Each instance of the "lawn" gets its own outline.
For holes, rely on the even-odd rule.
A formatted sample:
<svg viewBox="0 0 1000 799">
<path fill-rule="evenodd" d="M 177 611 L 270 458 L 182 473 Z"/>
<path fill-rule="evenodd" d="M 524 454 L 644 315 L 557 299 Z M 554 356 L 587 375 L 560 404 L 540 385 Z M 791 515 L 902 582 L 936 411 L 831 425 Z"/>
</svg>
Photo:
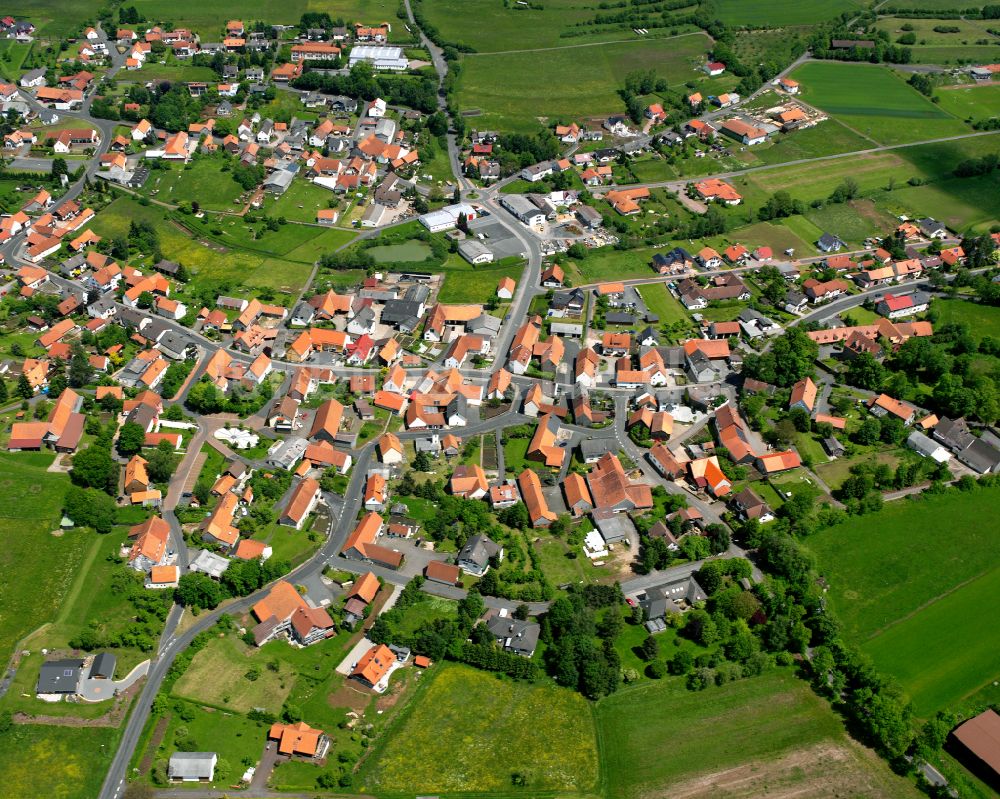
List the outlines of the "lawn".
<svg viewBox="0 0 1000 799">
<path fill-rule="evenodd" d="M 904 797 L 920 795 L 906 781 L 893 775 L 881 760 L 846 736 L 839 718 L 806 685 L 787 672 L 772 671 L 760 677 L 711 688 L 701 693 L 687 691 L 680 679 L 645 682 L 601 700 L 596 709 L 602 749 L 602 768 L 609 795 L 621 799 L 656 796 L 715 797 L 756 797 L 766 795 Z"/>
<path fill-rule="evenodd" d="M 426 598 L 406 608 L 399 619 L 393 626 L 393 630 L 401 636 L 411 636 L 417 629 L 438 620 L 455 620 L 457 616 L 457 603 L 451 600 L 428 595 Z"/>
<path fill-rule="evenodd" d="M 806 63 L 795 70 L 792 76 L 801 83 L 803 100 L 822 109 L 856 131 L 882 144 L 894 144 L 969 132 L 969 128 L 960 121 L 936 106 L 887 68 L 878 66 L 827 61 Z"/>
<path fill-rule="evenodd" d="M 124 72 L 119 75 L 119 80 L 123 82 L 133 80 L 140 82 L 159 80 L 175 82 L 201 81 L 206 82 L 218 82 L 218 74 L 208 66 L 196 66 L 192 64 L 171 60 L 166 63 L 156 63 L 148 62 L 137 72 Z"/>
<path fill-rule="evenodd" d="M 693 34 L 669 40 L 644 40 L 593 47 L 556 49 L 540 52 L 469 56 L 463 59 L 458 100 L 463 109 L 478 109 L 483 113 L 475 117 L 476 127 L 497 127 L 516 130 L 531 130 L 538 127 L 540 111 L 551 117 L 574 119 L 622 111 L 622 102 L 617 92 L 628 73 L 640 69 L 652 70 L 673 84 L 697 78 L 695 68 L 703 62 L 710 45 L 704 34 Z M 539 86 L 546 86 L 544 108 L 539 108 Z"/>
<path fill-rule="evenodd" d="M 312 261 L 293 261 L 296 250 L 289 252 L 287 258 L 267 258 L 261 253 L 235 247 L 215 244 L 208 246 L 194 237 L 192 232 L 164 217 L 164 209 L 150 205 L 146 206 L 128 197 L 120 197 L 98 213 L 92 225 L 94 231 L 105 238 L 127 233 L 129 224 L 133 219 L 150 221 L 158 231 L 162 251 L 170 258 L 185 265 L 194 275 L 191 285 L 196 288 L 209 284 L 219 291 L 247 296 L 255 293 L 255 289 L 269 289 L 297 293 L 309 275 Z M 343 236 L 347 232 L 314 228 L 300 228 L 306 231 L 313 231 L 314 241 L 320 236 Z M 301 226 L 286 225 L 282 230 Z"/>
<path fill-rule="evenodd" d="M 829 204 L 819 209 L 808 209 L 805 217 L 821 231 L 834 233 L 850 245 L 854 245 L 860 248 L 868 237 L 882 235 L 893 228 L 894 224 L 898 224 L 891 216 L 876 209 L 874 203 L 868 200 L 855 200 L 848 203 L 836 204 Z"/>
<path fill-rule="evenodd" d="M 277 198 L 269 194 L 265 198 L 262 211 L 272 217 L 283 217 L 290 221 L 315 223 L 317 210 L 329 207 L 329 202 L 335 198 L 331 191 L 304 179 L 294 180 L 284 194 Z"/>
<path fill-rule="evenodd" d="M 656 283 L 639 287 L 638 292 L 649 310 L 659 316 L 660 324 L 687 323 L 691 321 L 689 314 L 681 304 L 669 291 L 664 283 Z"/>
<path fill-rule="evenodd" d="M 728 25 L 734 26 L 767 27 L 783 27 L 801 25 L 808 25 L 836 18 L 842 13 L 859 9 L 863 5 L 855 0 L 777 0 L 718 0 L 714 7 L 717 17 Z"/>
<path fill-rule="evenodd" d="M 963 684 L 954 686 L 926 687 L 927 696 L 918 695 L 924 711 L 947 691 L 958 696 L 997 676 L 994 656 L 983 657 L 982 641 L 990 641 L 993 654 L 1000 643 L 1000 627 L 970 623 L 980 615 L 951 615 L 944 621 L 939 606 L 965 608 L 989 586 L 995 586 L 1000 559 L 996 527 L 982 522 L 1000 500 L 1000 489 L 994 488 L 965 493 L 954 493 L 892 503 L 876 514 L 855 518 L 810 537 L 808 544 L 830 586 L 828 594 L 832 609 L 843 624 L 846 637 L 870 648 L 887 661 L 876 660 L 889 671 L 900 668 L 901 657 L 891 653 L 891 645 L 879 642 L 884 634 L 902 645 L 898 627 L 903 626 L 924 643 L 922 665 L 929 670 L 951 667 L 938 663 L 937 642 L 944 635 L 962 643 L 950 649 L 953 664 L 960 664 L 967 675 Z M 920 664 L 914 662 L 904 673 L 913 674 Z"/>
<path fill-rule="evenodd" d="M 589 251 L 585 259 L 575 263 L 584 284 L 590 284 L 631 278 L 648 277 L 654 275 L 651 265 L 652 257 L 658 251 L 653 248 L 644 248 L 629 250 L 617 250 L 612 247 L 605 247 Z"/>
<path fill-rule="evenodd" d="M 370 248 L 366 251 L 379 263 L 396 262 L 411 262 L 422 261 L 432 254 L 431 246 L 422 241 L 414 239 L 397 244 L 385 245 Z"/>
<path fill-rule="evenodd" d="M 16 724 L 0 738 L 0 771 L 4 776 L 4 795 L 11 797 L 46 797 L 50 799 L 91 799 L 99 795 L 100 788 L 116 748 L 118 730 L 105 727 L 76 727 Z"/>
<path fill-rule="evenodd" d="M 473 266 L 457 255 L 451 255 L 442 267 L 434 267 L 426 271 L 443 272 L 445 279 L 438 298 L 442 303 L 484 303 L 495 297 L 499 281 L 504 277 L 511 277 L 520 282 L 525 262 L 519 258 L 508 258 L 496 263 Z"/>
<path fill-rule="evenodd" d="M 761 222 L 730 230 L 725 236 L 706 239 L 705 244 L 722 252 L 729 244 L 740 243 L 752 250 L 760 246 L 770 246 L 776 258 L 781 258 L 786 249 L 791 249 L 798 253 L 805 251 L 812 251 L 816 236 L 804 238 L 784 224 L 787 219 L 777 223 Z"/>
<path fill-rule="evenodd" d="M 187 671 L 174 686 L 172 693 L 176 696 L 217 707 L 244 713 L 256 707 L 263 707 L 277 713 L 295 684 L 295 673 L 289 665 L 278 661 L 280 670 L 274 671 L 267 666 L 268 659 L 256 648 L 251 649 L 235 638 L 227 637 L 212 643 L 197 653 Z M 256 680 L 250 680 L 245 676 L 255 668 L 259 674 Z"/>
<path fill-rule="evenodd" d="M 940 107 L 962 119 L 971 119 L 976 120 L 1000 115 L 1000 86 L 994 84 L 990 85 L 968 85 L 939 90 L 936 94 Z"/>
<path fill-rule="evenodd" d="M 0 630 L 0 662 L 6 663 L 18 641 L 41 624 L 53 621 L 67 596 L 94 540 L 93 535 L 82 530 L 71 530 L 57 537 L 51 532 L 58 529 L 63 496 L 70 482 L 64 474 L 47 472 L 46 468 L 52 461 L 52 454 L 46 453 L 0 453 L 0 541 Z"/>
<path fill-rule="evenodd" d="M 969 324 L 971 328 L 971 335 L 977 340 L 987 336 L 1000 339 L 1000 308 L 980 304 L 968 300 L 940 298 L 934 302 L 933 308 L 938 320 L 939 325 L 962 322 Z"/>
<path fill-rule="evenodd" d="M 376 748 L 362 770 L 360 791 L 419 793 L 423 792 L 466 793 L 509 792 L 513 771 L 522 773 L 533 791 L 589 792 L 598 780 L 597 740 L 590 706 L 578 693 L 550 685 L 515 682 L 463 666 L 440 664 L 400 718 L 398 724 Z"/>
<path fill-rule="evenodd" d="M 185 165 L 171 165 L 163 170 L 154 170 L 141 190 L 143 194 L 171 204 L 198 202 L 203 209 L 212 210 L 238 211 L 242 206 L 238 201 L 244 190 L 232 177 L 231 173 L 219 171 L 222 166 L 231 163 L 227 157 L 217 156 L 202 156 Z"/>
</svg>

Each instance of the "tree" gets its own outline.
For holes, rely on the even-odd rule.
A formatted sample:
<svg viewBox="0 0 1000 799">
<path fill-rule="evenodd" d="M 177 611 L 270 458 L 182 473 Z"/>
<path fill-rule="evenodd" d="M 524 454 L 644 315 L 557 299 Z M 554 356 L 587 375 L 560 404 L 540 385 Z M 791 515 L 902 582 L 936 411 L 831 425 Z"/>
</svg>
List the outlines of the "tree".
<svg viewBox="0 0 1000 799">
<path fill-rule="evenodd" d="M 679 649 L 667 663 L 670 673 L 679 676 L 684 675 L 691 671 L 694 665 L 694 655 L 687 649 Z"/>
<path fill-rule="evenodd" d="M 205 574 L 198 572 L 193 572 L 182 575 L 175 590 L 175 598 L 178 603 L 187 607 L 196 607 L 206 609 L 214 609 L 223 598 L 221 586 Z"/>
<path fill-rule="evenodd" d="M 69 368 L 68 381 L 69 385 L 74 388 L 79 388 L 88 384 L 92 380 L 93 371 L 89 363 L 86 352 L 80 345 L 74 346 Z"/>
<path fill-rule="evenodd" d="M 128 457 L 138 453 L 143 447 L 145 440 L 145 431 L 139 424 L 132 422 L 125 422 L 120 429 L 117 447 L 118 452 L 123 456 Z"/>
<path fill-rule="evenodd" d="M 16 391 L 16 395 L 24 399 L 29 399 L 34 396 L 34 391 L 26 375 L 23 372 L 19 377 Z"/>
<path fill-rule="evenodd" d="M 169 442 L 161 441 L 150 455 L 146 466 L 149 477 L 156 483 L 167 483 L 178 465 L 178 458 Z"/>
<path fill-rule="evenodd" d="M 879 439 L 881 432 L 881 425 L 878 419 L 870 417 L 863 422 L 855 434 L 855 440 L 860 444 L 868 446 L 876 443 Z"/>
<path fill-rule="evenodd" d="M 118 482 L 119 466 L 107 449 L 97 444 L 92 444 L 84 449 L 80 450 L 73 456 L 70 477 L 73 483 L 79 486 L 94 488 L 113 495 L 116 491 Z"/>
<path fill-rule="evenodd" d="M 100 534 L 110 533 L 113 528 L 117 509 L 113 498 L 107 494 L 92 488 L 84 488 L 74 485 L 68 489 L 64 503 L 65 514 L 78 526 L 90 527 Z"/>
<path fill-rule="evenodd" d="M 652 661 L 659 656 L 659 646 L 658 641 L 651 635 L 646 637 L 640 647 L 640 655 L 644 661 Z"/>
<path fill-rule="evenodd" d="M 743 372 L 748 376 L 782 387 L 788 387 L 814 373 L 814 362 L 818 354 L 818 346 L 800 327 L 788 328 L 784 334 L 776 339 L 768 352 L 761 354 L 750 354 L 745 358 Z"/>
<path fill-rule="evenodd" d="M 426 452 L 422 451 L 415 456 L 412 466 L 415 471 L 422 472 L 426 472 L 431 471 L 433 467 L 429 456 Z"/>
<path fill-rule="evenodd" d="M 65 159 L 61 157 L 55 157 L 52 162 L 50 172 L 51 176 L 55 179 L 59 179 L 62 175 L 68 175 L 69 172 L 67 163 Z"/>
<path fill-rule="evenodd" d="M 864 352 L 855 356 L 850 362 L 846 375 L 846 379 L 849 384 L 868 390 L 875 391 L 880 389 L 885 381 L 885 368 L 870 353 Z"/>
</svg>

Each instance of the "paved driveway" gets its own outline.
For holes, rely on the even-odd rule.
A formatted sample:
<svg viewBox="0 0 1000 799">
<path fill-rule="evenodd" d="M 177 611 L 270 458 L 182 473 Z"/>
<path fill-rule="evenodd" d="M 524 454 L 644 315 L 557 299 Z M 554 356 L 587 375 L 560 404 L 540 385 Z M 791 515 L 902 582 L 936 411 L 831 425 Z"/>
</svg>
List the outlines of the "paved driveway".
<svg viewBox="0 0 1000 799">
<path fill-rule="evenodd" d="M 84 679 L 81 683 L 78 693 L 84 701 L 96 702 L 103 701 L 113 698 L 117 692 L 124 691 L 147 674 L 151 662 L 147 660 L 137 665 L 124 679 L 117 681 L 113 681 L 101 679 Z"/>
</svg>

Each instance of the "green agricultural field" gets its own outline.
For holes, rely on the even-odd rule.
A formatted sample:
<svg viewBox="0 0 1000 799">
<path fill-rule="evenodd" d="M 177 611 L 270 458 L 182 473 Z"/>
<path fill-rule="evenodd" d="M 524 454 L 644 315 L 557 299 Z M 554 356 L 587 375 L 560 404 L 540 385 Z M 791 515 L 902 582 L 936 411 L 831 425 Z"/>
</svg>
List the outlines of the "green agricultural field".
<svg viewBox="0 0 1000 799">
<path fill-rule="evenodd" d="M 29 19 L 36 25 L 36 37 L 50 38 L 56 41 L 82 32 L 84 25 L 89 22 L 97 22 L 97 12 L 103 5 L 95 0 L 32 0 L 20 9 L 17 16 Z"/>
<path fill-rule="evenodd" d="M 994 85 L 970 85 L 944 89 L 935 92 L 941 107 L 959 118 L 977 120 L 1000 115 L 1000 86 Z"/>
<path fill-rule="evenodd" d="M 16 724 L 0 738 L 0 771 L 4 776 L 4 795 L 12 797 L 46 797 L 50 799 L 91 799 L 99 794 L 100 788 L 116 748 L 117 730 L 105 727 L 71 727 Z"/>
<path fill-rule="evenodd" d="M 954 706 L 1000 676 L 995 657 L 1000 638 L 993 625 L 982 625 L 982 609 L 991 605 L 1000 591 L 1000 567 L 961 586 L 867 642 L 863 647 L 881 669 L 897 677 L 913 701 L 916 714 L 926 719 L 939 710 Z"/>
<path fill-rule="evenodd" d="M 385 739 L 377 745 L 364 766 L 359 782 L 362 792 L 413 793 L 429 792 L 478 794 L 510 791 L 512 771 L 522 772 L 533 791 L 588 792 L 598 783 L 597 742 L 591 710 L 580 694 L 548 684 L 535 685 L 501 679 L 493 675 L 462 666 L 440 664 L 426 676 L 427 683 Z"/>
<path fill-rule="evenodd" d="M 946 223 L 949 228 L 961 231 L 971 227 L 984 232 L 1000 220 L 1000 177 L 995 173 L 987 176 L 968 178 L 954 178 L 916 187 L 904 187 L 893 192 L 886 200 L 914 217 L 929 215 Z"/>
<path fill-rule="evenodd" d="M 818 125 L 779 136 L 770 144 L 748 150 L 760 163 L 767 164 L 781 163 L 801 159 L 813 158 L 840 153 L 855 152 L 873 147 L 872 141 L 859 135 L 834 119 L 829 119 Z"/>
<path fill-rule="evenodd" d="M 315 0 L 263 0 L 254 6 L 252 18 L 264 20 L 270 23 L 297 24 L 305 11 L 326 11 L 335 19 L 342 16 L 347 22 L 356 21 L 370 24 L 388 20 L 395 22 L 396 6 L 388 0 L 331 0 L 322 3 Z M 167 0 L 136 0 L 134 6 L 148 19 L 173 21 L 176 27 L 188 27 L 201 34 L 204 40 L 217 42 L 226 22 L 235 16 L 233 3 L 228 0 L 182 0 L 178 3 Z M 245 22 L 250 22 L 250 15 L 244 15 Z"/>
<path fill-rule="evenodd" d="M 720 796 L 746 798 L 766 795 L 908 797 L 919 795 L 909 783 L 895 776 L 881 760 L 846 736 L 839 718 L 808 686 L 787 672 L 771 672 L 761 676 L 692 694 L 678 678 L 646 682 L 603 699 L 596 708 L 602 749 L 602 771 L 607 784 L 607 795 L 623 799 L 665 795 L 706 798 Z"/>
<path fill-rule="evenodd" d="M 935 300 L 933 307 L 939 325 L 956 322 L 963 322 L 970 325 L 972 336 L 977 340 L 987 336 L 1000 339 L 1000 308 L 993 306 L 982 305 L 968 300 L 943 298 Z"/>
<path fill-rule="evenodd" d="M 622 110 L 622 102 L 617 93 L 628 73 L 640 69 L 651 69 L 673 84 L 696 79 L 699 74 L 695 69 L 703 62 L 710 45 L 704 34 L 691 34 L 668 40 L 648 40 L 583 48 L 564 48 L 537 52 L 471 56 L 463 59 L 459 93 L 460 106 L 464 109 L 479 109 L 482 113 L 474 118 L 476 127 L 496 127 L 518 130 L 531 130 L 537 128 L 540 116 L 578 119 Z M 539 85 L 546 86 L 544 106 L 539 107 Z"/>
<path fill-rule="evenodd" d="M 824 110 L 857 132 L 883 144 L 894 144 L 959 134 L 970 131 L 963 123 L 933 104 L 887 68 L 871 65 L 831 62 L 808 62 L 793 71 L 794 78 L 801 83 L 803 100 Z"/>
<path fill-rule="evenodd" d="M 993 654 L 1000 643 L 1000 630 L 972 623 L 968 610 L 985 590 L 996 590 L 1000 560 L 996 529 L 982 523 L 1000 499 L 1000 489 L 994 488 L 893 503 L 878 513 L 854 519 L 815 535 L 807 542 L 830 586 L 829 595 L 832 609 L 843 624 L 846 635 L 869 650 L 879 666 L 898 676 L 918 703 L 921 712 L 930 712 L 998 677 Z M 937 686 L 915 678 L 921 668 L 929 670 L 962 667 L 964 678 L 944 677 Z M 915 647 L 920 640 L 924 645 L 910 654 L 923 659 L 903 664 L 901 627 L 909 631 Z M 945 635 L 952 644 L 950 664 L 939 663 L 937 644 Z M 988 641 L 990 655 L 980 647 Z M 942 615 L 949 606 L 956 612 Z"/>
<path fill-rule="evenodd" d="M 888 32 L 892 41 L 896 42 L 903 33 L 902 26 L 908 25 L 917 38 L 916 44 L 910 46 L 913 63 L 947 64 L 952 63 L 980 63 L 993 61 L 1000 55 L 999 40 L 986 30 L 992 25 L 992 20 L 946 19 L 920 19 L 884 17 L 878 20 L 877 28 Z M 957 32 L 937 32 L 934 27 L 959 28 Z M 948 4 L 942 2 L 941 9 Z"/>
<path fill-rule="evenodd" d="M 0 453 L 0 522 L 0 573 L 4 576 L 0 583 L 0 658 L 4 664 L 12 653 L 16 642 L 43 623 L 54 621 L 94 540 L 93 535 L 81 530 L 73 530 L 54 536 L 51 532 L 58 530 L 63 496 L 69 482 L 64 474 L 45 471 L 52 460 L 52 453 Z"/>
<path fill-rule="evenodd" d="M 801 25 L 809 25 L 833 19 L 845 12 L 860 9 L 863 5 L 855 0 L 762 0 L 718 0 L 715 6 L 716 13 L 719 19 L 731 26 L 783 27 Z"/>
</svg>

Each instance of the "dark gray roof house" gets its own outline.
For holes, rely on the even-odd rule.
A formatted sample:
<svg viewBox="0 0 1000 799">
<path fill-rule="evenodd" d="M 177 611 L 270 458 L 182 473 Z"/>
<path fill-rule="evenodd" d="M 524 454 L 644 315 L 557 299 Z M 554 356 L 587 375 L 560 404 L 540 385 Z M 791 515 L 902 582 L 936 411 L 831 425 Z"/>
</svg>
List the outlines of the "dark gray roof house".
<svg viewBox="0 0 1000 799">
<path fill-rule="evenodd" d="M 113 680 L 116 667 L 116 656 L 107 652 L 101 652 L 95 656 L 90 668 L 88 676 L 91 679 L 100 679 Z"/>
<path fill-rule="evenodd" d="M 487 572 L 490 560 L 493 556 L 503 557 L 503 549 L 489 537 L 481 534 L 477 534 L 470 537 L 458 555 L 457 564 L 463 571 L 480 576 Z"/>
<path fill-rule="evenodd" d="M 838 236 L 828 233 L 824 233 L 817 242 L 818 249 L 825 253 L 836 252 L 843 248 L 845 244 Z"/>
<path fill-rule="evenodd" d="M 525 657 L 532 657 L 537 647 L 540 631 L 540 624 L 516 619 L 512 617 L 498 615 L 492 618 L 487 624 L 487 628 L 504 650 Z"/>
<path fill-rule="evenodd" d="M 44 662 L 40 669 L 36 689 L 36 694 L 72 694 L 76 693 L 82 674 L 84 662 L 79 659 L 64 659 L 60 660 Z"/>
<path fill-rule="evenodd" d="M 667 612 L 681 612 L 697 602 L 706 600 L 707 596 L 693 576 L 687 576 L 649 589 L 642 595 L 638 597 L 640 606 L 644 609 L 651 620 L 664 617 Z"/>
</svg>

